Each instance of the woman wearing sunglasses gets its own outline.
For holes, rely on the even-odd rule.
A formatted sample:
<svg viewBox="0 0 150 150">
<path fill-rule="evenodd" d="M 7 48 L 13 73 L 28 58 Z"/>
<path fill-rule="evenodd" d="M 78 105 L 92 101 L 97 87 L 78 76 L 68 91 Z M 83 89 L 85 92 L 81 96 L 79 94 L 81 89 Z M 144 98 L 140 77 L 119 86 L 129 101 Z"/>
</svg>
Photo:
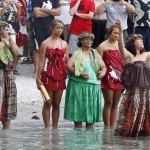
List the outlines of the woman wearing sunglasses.
<svg viewBox="0 0 150 150">
<path fill-rule="evenodd" d="M 106 68 L 104 63 L 97 51 L 91 48 L 94 37 L 94 35 L 88 32 L 82 32 L 78 38 L 78 49 L 74 53 L 67 63 L 67 69 L 70 74 L 71 74 L 68 84 L 66 92 L 66 96 L 65 107 L 64 118 L 67 120 L 74 121 L 75 128 L 82 128 L 82 122 L 86 122 L 86 128 L 92 128 L 95 122 L 99 122 L 102 121 L 102 95 L 100 86 L 100 79 L 104 76 L 106 72 Z"/>
</svg>

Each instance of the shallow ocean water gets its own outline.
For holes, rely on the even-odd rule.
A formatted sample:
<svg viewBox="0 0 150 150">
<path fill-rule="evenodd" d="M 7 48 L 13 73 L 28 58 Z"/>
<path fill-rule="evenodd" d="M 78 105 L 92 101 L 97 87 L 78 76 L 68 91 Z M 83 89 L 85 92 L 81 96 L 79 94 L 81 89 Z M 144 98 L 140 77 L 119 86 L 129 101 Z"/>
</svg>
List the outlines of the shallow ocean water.
<svg viewBox="0 0 150 150">
<path fill-rule="evenodd" d="M 60 129 L 45 129 L 43 128 L 43 124 L 38 121 L 34 123 L 32 122 L 24 122 L 13 125 L 11 129 L 7 130 L 0 129 L 0 150 L 114 150 L 149 150 L 150 144 L 150 137 L 130 138 L 125 138 L 113 136 L 113 130 L 111 129 L 106 129 L 105 130 L 103 126 L 97 126 L 93 129 L 84 129 L 86 128 L 78 129 L 74 129 L 73 126 L 66 126 L 68 125 L 63 126 L 63 121 L 60 125 Z"/>
<path fill-rule="evenodd" d="M 17 88 L 18 92 L 18 112 L 16 120 L 12 121 L 11 129 L 7 130 L 3 130 L 0 123 L 0 150 L 150 150 L 150 137 L 131 138 L 127 138 L 117 137 L 113 135 L 113 129 L 104 129 L 103 123 L 96 123 L 94 129 L 90 129 L 86 130 L 85 128 L 81 129 L 73 129 L 73 123 L 67 121 L 63 119 L 64 105 L 64 100 L 65 92 L 64 92 L 61 103 L 60 108 L 60 114 L 59 125 L 58 129 L 43 129 L 42 115 L 41 114 L 43 102 L 40 93 L 36 87 L 35 80 L 33 77 L 33 72 L 34 68 L 33 65 L 23 65 L 19 64 L 19 70 L 21 75 L 16 77 Z M 31 119 L 34 115 L 39 117 L 39 120 L 35 120 Z"/>
</svg>

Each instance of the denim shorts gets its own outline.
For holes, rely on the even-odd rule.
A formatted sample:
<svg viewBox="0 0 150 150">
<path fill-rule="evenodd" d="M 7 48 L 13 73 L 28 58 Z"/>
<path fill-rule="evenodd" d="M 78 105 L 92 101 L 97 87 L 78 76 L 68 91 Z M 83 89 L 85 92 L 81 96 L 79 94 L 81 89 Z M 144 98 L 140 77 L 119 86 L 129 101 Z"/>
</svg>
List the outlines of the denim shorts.
<svg viewBox="0 0 150 150">
<path fill-rule="evenodd" d="M 73 54 L 78 48 L 77 43 L 78 45 L 78 36 L 74 34 L 70 34 L 69 43 L 69 54 Z"/>
</svg>

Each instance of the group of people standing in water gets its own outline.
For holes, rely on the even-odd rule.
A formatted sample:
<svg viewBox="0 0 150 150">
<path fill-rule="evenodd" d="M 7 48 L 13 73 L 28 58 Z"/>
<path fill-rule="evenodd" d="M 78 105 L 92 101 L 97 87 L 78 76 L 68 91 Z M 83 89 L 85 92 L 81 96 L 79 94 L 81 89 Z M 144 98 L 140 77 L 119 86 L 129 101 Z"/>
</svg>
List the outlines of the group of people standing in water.
<svg viewBox="0 0 150 150">
<path fill-rule="evenodd" d="M 120 21 L 110 27 L 108 31 L 108 39 L 100 44 L 97 49 L 93 49 L 92 46 L 94 35 L 88 32 L 82 32 L 78 38 L 78 48 L 70 58 L 68 55 L 68 44 L 60 38 L 60 36 L 63 30 L 63 23 L 59 20 L 54 20 L 51 27 L 52 31 L 52 35 L 42 43 L 40 50 L 40 61 L 39 68 L 36 79 L 38 88 L 40 88 L 40 84 L 44 84 L 51 98 L 51 102 L 44 103 L 43 110 L 43 119 L 46 128 L 50 127 L 50 109 L 52 105 L 52 128 L 58 128 L 59 111 L 59 107 L 62 95 L 64 89 L 66 89 L 64 119 L 73 121 L 75 128 L 82 128 L 82 123 L 86 121 L 86 128 L 93 128 L 94 123 L 104 121 L 104 126 L 115 128 L 115 135 L 128 137 L 145 136 L 150 136 L 150 121 L 149 112 L 150 114 L 149 104 L 150 70 L 149 60 L 150 58 L 150 52 L 145 52 L 143 42 L 142 36 L 138 34 L 135 34 L 129 37 L 124 42 L 123 33 Z M 69 73 L 69 80 L 66 88 L 66 87 L 65 80 L 67 76 L 67 70 Z M 104 99 L 104 106 L 102 110 L 102 96 Z M 120 101 L 119 116 L 118 115 L 118 107 Z"/>
<path fill-rule="evenodd" d="M 82 128 L 82 123 L 86 122 L 86 128 L 93 128 L 94 123 L 104 121 L 105 127 L 114 127 L 114 134 L 118 136 L 130 137 L 145 136 L 150 136 L 150 101 L 149 97 L 150 93 L 150 52 L 145 52 L 143 42 L 143 37 L 139 34 L 135 34 L 129 37 L 124 42 L 123 33 L 120 21 L 110 27 L 108 31 L 108 39 L 100 44 L 97 49 L 92 49 L 92 43 L 94 39 L 94 35 L 88 32 L 82 32 L 78 38 L 78 48 L 69 59 L 68 43 L 60 38 L 63 30 L 63 23 L 59 20 L 53 20 L 51 27 L 51 36 L 42 42 L 40 49 L 40 60 L 36 80 L 37 86 L 39 90 L 42 83 L 47 90 L 51 100 L 50 102 L 44 102 L 42 112 L 45 129 L 50 127 L 50 118 L 51 106 L 52 108 L 52 128 L 58 128 L 58 123 L 60 110 L 59 108 L 64 88 L 66 90 L 64 114 L 64 119 L 73 121 L 75 128 Z M 1 115 L 1 117 L 4 127 L 9 127 L 11 118 L 12 120 L 17 114 L 12 112 L 12 116 L 9 117 Z M 0 48 L 4 48 L 7 43 L 4 36 L 0 43 Z M 5 114 L 4 107 L 5 101 L 3 101 L 3 108 L 1 113 Z M 67 71 L 69 80 L 68 80 L 67 88 L 66 85 Z M 104 98 L 104 106 L 102 109 L 102 98 Z M 5 87 L 8 82 L 6 77 L 5 78 Z M 9 70 L 4 73 L 9 76 Z M 119 114 L 118 116 L 118 107 L 120 101 Z M 8 94 L 4 96 L 10 96 Z"/>
<path fill-rule="evenodd" d="M 145 52 L 142 34 L 133 34 L 125 39 L 126 28 L 121 24 L 123 21 L 118 20 L 107 28 L 107 39 L 103 42 L 95 49 L 92 48 L 93 41 L 95 37 L 91 32 L 84 31 L 77 35 L 72 34 L 70 42 L 73 43 L 78 43 L 75 52 L 69 54 L 70 48 L 66 41 L 62 40 L 61 36 L 63 31 L 63 21 L 56 19 L 54 19 L 51 24 L 51 35 L 45 40 L 41 42 L 39 54 L 39 63 L 36 71 L 36 83 L 39 90 L 42 84 L 44 85 L 50 97 L 50 102 L 44 102 L 42 112 L 45 129 L 50 127 L 51 106 L 52 108 L 52 128 L 58 128 L 58 124 L 60 111 L 59 107 L 64 89 L 66 89 L 64 115 L 64 119 L 75 122 L 74 123 L 75 128 L 82 128 L 82 123 L 86 122 L 86 128 L 94 128 L 94 123 L 103 121 L 105 126 L 114 128 L 114 135 L 126 137 L 149 136 L 150 134 L 150 56 L 150 52 Z M 3 119 L 0 115 L 0 120 L 3 120 L 4 127 L 10 127 L 10 122 L 6 122 L 16 116 L 16 113 L 9 118 L 4 115 Z M 8 35 L 1 38 L 0 45 L 0 49 L 2 49 L 8 45 L 7 42 Z M 47 18 L 47 13 L 51 14 L 51 12 L 46 12 L 46 8 L 39 9 L 37 6 L 34 10 L 44 11 L 44 14 Z M 81 13 L 77 13 L 73 6 L 71 13 L 84 18 Z M 119 7 L 125 7 L 131 10 L 135 9 L 123 1 L 124 5 Z M 66 77 L 69 79 L 66 87 Z M 89 13 L 89 17 L 94 14 L 93 12 Z M 102 100 L 104 97 L 104 107 L 102 104 Z M 3 107 L 7 103 L 3 100 Z M 5 114 L 4 108 L 1 113 Z M 95 11 L 92 7 L 90 11 Z M 102 6 L 108 3 L 104 2 Z M 8 77 L 9 72 L 6 71 Z M 3 83 L 7 84 L 7 80 Z M 74 50 L 75 48 L 70 44 Z M 79 5 L 80 2 L 76 3 Z M 119 108 L 119 114 L 118 111 L 118 106 Z"/>
</svg>

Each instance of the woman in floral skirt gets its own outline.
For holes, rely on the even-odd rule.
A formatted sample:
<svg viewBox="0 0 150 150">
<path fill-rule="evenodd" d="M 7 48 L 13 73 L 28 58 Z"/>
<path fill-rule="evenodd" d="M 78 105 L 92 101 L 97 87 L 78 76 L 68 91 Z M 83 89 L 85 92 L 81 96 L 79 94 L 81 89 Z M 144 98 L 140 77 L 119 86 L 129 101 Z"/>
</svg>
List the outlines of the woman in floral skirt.
<svg viewBox="0 0 150 150">
<path fill-rule="evenodd" d="M 120 21 L 118 21 L 118 25 L 120 26 L 120 33 L 118 45 L 124 61 L 124 70 L 121 76 L 121 80 L 123 84 L 126 89 L 125 95 L 123 97 L 121 102 L 119 116 L 115 130 L 115 135 L 126 137 L 148 136 L 150 135 L 150 52 L 145 52 L 144 48 L 143 39 L 142 35 L 138 34 L 135 34 L 127 38 L 124 45 L 123 35 Z"/>
</svg>

